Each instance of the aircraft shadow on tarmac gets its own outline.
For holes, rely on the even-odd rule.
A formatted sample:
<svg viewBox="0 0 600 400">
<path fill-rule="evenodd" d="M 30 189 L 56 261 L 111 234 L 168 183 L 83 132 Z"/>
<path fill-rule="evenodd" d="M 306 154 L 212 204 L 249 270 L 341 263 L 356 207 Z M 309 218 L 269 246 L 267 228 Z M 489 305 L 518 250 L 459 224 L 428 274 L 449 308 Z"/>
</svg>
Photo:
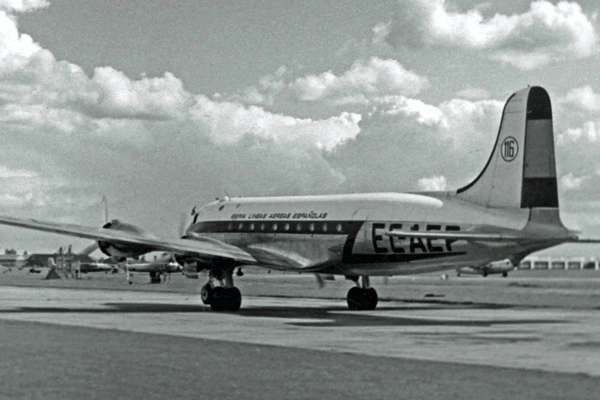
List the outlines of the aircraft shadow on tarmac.
<svg viewBox="0 0 600 400">
<path fill-rule="evenodd" d="M 391 326 L 448 326 L 471 327 L 491 327 L 498 325 L 558 324 L 571 322 L 563 319 L 489 318 L 440 318 L 420 316 L 416 317 L 408 316 L 382 315 L 377 312 L 350 312 L 345 306 L 323 307 L 307 307 L 264 306 L 260 307 L 247 307 L 229 315 L 236 315 L 242 318 L 270 318 L 287 320 L 292 319 L 296 321 L 285 321 L 284 324 L 301 327 L 362 327 Z M 158 303 L 105 303 L 103 308 L 47 307 L 22 307 L 5 310 L 0 310 L 0 314 L 11 313 L 95 313 L 101 314 L 120 313 L 195 313 L 212 312 L 208 306 L 180 304 Z M 490 307 L 474 304 L 467 306 L 418 306 L 414 305 L 382 307 L 377 311 L 404 311 L 410 314 L 414 311 L 488 309 L 492 312 L 496 309 L 508 307 L 496 305 Z"/>
</svg>

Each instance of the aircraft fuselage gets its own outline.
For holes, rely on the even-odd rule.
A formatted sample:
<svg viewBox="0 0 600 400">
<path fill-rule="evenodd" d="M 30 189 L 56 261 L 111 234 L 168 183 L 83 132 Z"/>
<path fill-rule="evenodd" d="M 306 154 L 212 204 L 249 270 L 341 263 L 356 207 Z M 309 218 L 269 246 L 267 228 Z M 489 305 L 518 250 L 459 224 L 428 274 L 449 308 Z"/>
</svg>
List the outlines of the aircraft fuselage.
<svg viewBox="0 0 600 400">
<path fill-rule="evenodd" d="M 444 239 L 403 238 L 387 236 L 386 232 L 394 230 L 458 232 L 479 231 L 520 231 L 527 224 L 529 213 L 528 209 L 491 210 L 465 202 L 445 192 L 436 194 L 394 193 L 285 197 L 245 198 L 227 198 L 210 203 L 200 209 L 188 231 L 219 240 L 245 249 L 261 263 L 268 265 L 302 268 L 317 265 L 330 265 L 329 272 L 350 275 L 377 275 L 410 274 L 451 269 L 468 264 L 482 264 L 528 250 L 528 246 L 516 242 L 490 243 Z M 539 249 L 540 243 L 536 241 L 535 250 Z"/>
</svg>

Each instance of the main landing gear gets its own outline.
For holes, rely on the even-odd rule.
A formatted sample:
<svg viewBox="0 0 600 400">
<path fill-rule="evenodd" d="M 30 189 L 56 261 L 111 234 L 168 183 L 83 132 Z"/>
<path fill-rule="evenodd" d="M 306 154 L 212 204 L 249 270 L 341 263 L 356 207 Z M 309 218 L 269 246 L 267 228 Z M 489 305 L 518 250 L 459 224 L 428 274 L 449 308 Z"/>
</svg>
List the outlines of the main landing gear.
<svg viewBox="0 0 600 400">
<path fill-rule="evenodd" d="M 212 311 L 227 311 L 234 312 L 240 309 L 242 301 L 242 295 L 239 289 L 234 286 L 233 277 L 233 268 L 228 271 L 219 271 L 215 272 L 212 269 L 209 273 L 209 280 L 201 289 L 201 298 L 203 303 L 211 306 Z M 216 280 L 220 281 L 221 286 L 215 286 L 213 282 Z"/>
<path fill-rule="evenodd" d="M 368 276 L 361 276 L 360 283 L 359 282 L 358 277 L 350 277 L 357 285 L 349 290 L 347 294 L 347 303 L 350 310 L 373 310 L 376 308 L 378 301 L 378 296 L 376 290 L 370 287 L 369 278 Z"/>
<path fill-rule="evenodd" d="M 157 271 L 152 271 L 149 273 L 150 277 L 150 283 L 153 284 L 160 284 L 161 282 L 161 273 Z"/>
</svg>

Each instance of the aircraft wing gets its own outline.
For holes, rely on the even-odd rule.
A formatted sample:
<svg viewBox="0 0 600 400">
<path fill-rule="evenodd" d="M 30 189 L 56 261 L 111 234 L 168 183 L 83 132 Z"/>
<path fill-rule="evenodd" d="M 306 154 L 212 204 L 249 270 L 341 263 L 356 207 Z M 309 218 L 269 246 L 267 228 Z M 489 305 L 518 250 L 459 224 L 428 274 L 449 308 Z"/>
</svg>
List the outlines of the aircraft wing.
<svg viewBox="0 0 600 400">
<path fill-rule="evenodd" d="M 47 232 L 62 234 L 81 238 L 148 247 L 152 251 L 163 251 L 172 252 L 184 255 L 204 257 L 223 257 L 250 264 L 256 264 L 255 258 L 240 248 L 216 240 L 204 241 L 185 239 L 169 239 L 119 230 L 89 227 L 78 225 L 48 222 L 31 219 L 22 219 L 4 216 L 0 216 L 0 224 Z"/>
</svg>

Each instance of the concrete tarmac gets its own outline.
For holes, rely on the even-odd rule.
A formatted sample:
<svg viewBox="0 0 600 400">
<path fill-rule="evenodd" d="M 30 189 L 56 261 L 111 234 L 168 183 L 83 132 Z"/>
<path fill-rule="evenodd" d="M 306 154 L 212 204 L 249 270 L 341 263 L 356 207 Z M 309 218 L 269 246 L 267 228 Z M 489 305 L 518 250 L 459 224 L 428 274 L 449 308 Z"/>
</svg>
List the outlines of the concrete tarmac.
<svg viewBox="0 0 600 400">
<path fill-rule="evenodd" d="M 38 333 L 31 338 L 40 338 L 40 343 L 48 345 L 45 327 L 58 326 L 62 329 L 91 328 L 96 332 L 118 332 L 122 334 L 161 335 L 160 341 L 173 342 L 200 340 L 199 345 L 205 349 L 218 342 L 221 347 L 267 346 L 271 351 L 285 349 L 317 359 L 324 354 L 349 355 L 353 361 L 368 359 L 376 364 L 397 363 L 412 365 L 419 360 L 432 363 L 446 374 L 454 370 L 463 372 L 454 376 L 466 389 L 466 394 L 479 393 L 481 382 L 463 381 L 474 371 L 481 373 L 483 366 L 504 368 L 491 370 L 481 378 L 495 373 L 502 382 L 506 374 L 524 377 L 529 374 L 539 378 L 540 370 L 547 373 L 539 387 L 531 388 L 532 378 L 524 384 L 530 398 L 536 398 L 536 390 L 547 390 L 562 379 L 575 379 L 580 382 L 566 398 L 596 398 L 600 383 L 600 315 L 596 310 L 572 310 L 548 308 L 508 307 L 476 304 L 464 305 L 396 302 L 382 302 L 374 312 L 349 312 L 341 300 L 319 299 L 299 299 L 245 296 L 239 313 L 216 313 L 200 303 L 196 295 L 178 293 L 113 290 L 80 290 L 61 288 L 8 287 L 0 287 L 0 321 L 19 321 L 23 330 L 30 326 Z M 102 353 L 120 353 L 120 346 L 102 345 Z M 177 359 L 171 359 L 164 367 L 167 371 L 177 365 Z M 396 375 L 378 377 L 390 383 L 398 379 Z M 414 379 L 428 381 L 436 377 L 419 375 Z M 2 343 L 13 341 L 0 332 Z M 68 330 L 64 348 L 69 349 Z M 281 368 L 295 368 L 285 363 Z M 340 385 L 346 379 L 340 375 Z M 497 398 L 490 393 L 486 398 Z M 453 374 L 446 379 L 452 382 Z"/>
</svg>

